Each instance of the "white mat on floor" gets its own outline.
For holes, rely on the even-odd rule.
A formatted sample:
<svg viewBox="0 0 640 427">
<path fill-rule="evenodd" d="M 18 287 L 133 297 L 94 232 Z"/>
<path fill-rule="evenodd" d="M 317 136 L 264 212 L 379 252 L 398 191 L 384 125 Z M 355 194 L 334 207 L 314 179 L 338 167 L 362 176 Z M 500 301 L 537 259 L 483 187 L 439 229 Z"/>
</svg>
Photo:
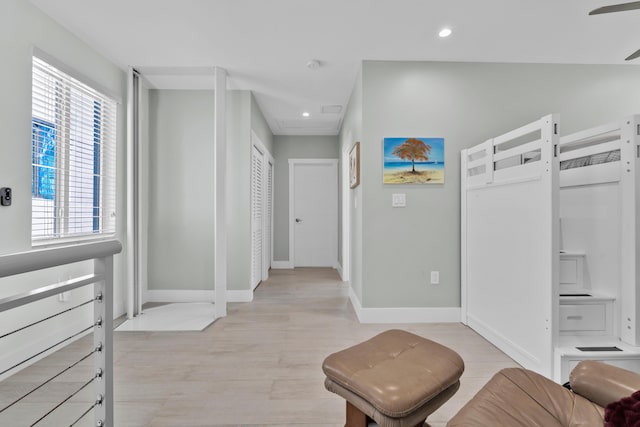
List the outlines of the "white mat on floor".
<svg viewBox="0 0 640 427">
<path fill-rule="evenodd" d="M 144 310 L 142 315 L 126 321 L 115 329 L 117 331 L 202 331 L 215 320 L 215 315 L 214 304 L 210 303 L 173 303 Z"/>
</svg>

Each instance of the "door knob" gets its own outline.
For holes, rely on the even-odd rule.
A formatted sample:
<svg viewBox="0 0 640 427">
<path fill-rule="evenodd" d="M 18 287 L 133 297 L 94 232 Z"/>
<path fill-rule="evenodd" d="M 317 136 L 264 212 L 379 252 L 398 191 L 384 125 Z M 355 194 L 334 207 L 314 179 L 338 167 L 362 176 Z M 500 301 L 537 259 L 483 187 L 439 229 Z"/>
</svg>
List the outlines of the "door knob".
<svg viewBox="0 0 640 427">
<path fill-rule="evenodd" d="M 296 223 L 302 223 L 303 221 L 302 219 L 298 218 L 295 219 Z"/>
</svg>

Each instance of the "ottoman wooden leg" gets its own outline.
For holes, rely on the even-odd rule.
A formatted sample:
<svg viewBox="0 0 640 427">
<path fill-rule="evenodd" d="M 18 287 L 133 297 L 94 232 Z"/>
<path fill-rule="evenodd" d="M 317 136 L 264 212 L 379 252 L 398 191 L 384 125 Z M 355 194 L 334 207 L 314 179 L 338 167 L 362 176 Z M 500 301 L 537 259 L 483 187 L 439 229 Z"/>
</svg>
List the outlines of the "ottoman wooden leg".
<svg viewBox="0 0 640 427">
<path fill-rule="evenodd" d="M 346 405 L 346 422 L 345 427 L 367 427 L 370 420 L 369 417 L 349 402 L 347 400 Z"/>
</svg>

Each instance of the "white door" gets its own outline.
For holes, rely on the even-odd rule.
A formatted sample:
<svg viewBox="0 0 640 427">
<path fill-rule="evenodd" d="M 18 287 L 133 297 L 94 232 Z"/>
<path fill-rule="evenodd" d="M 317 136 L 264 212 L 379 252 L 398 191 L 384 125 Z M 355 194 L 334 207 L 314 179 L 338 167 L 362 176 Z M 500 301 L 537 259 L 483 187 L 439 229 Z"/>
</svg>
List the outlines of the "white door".
<svg viewBox="0 0 640 427">
<path fill-rule="evenodd" d="M 255 146 L 253 146 L 252 157 L 251 201 L 252 241 L 252 267 L 251 282 L 253 290 L 261 282 L 263 273 L 263 235 L 264 185 L 264 154 Z"/>
<path fill-rule="evenodd" d="M 292 226 L 293 230 L 293 258 L 295 267 L 335 267 L 337 263 L 337 160 L 330 159 L 326 161 L 300 161 L 292 164 L 293 192 Z"/>
</svg>

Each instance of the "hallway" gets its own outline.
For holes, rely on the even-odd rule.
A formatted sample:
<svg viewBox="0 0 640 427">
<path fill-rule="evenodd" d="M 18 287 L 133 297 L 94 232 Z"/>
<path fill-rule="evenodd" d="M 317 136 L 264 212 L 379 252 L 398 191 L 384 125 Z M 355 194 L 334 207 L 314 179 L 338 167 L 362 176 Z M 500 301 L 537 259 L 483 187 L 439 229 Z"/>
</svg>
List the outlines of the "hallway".
<svg viewBox="0 0 640 427">
<path fill-rule="evenodd" d="M 324 389 L 321 363 L 328 354 L 361 341 L 389 328 L 402 328 L 449 346 L 461 354 L 466 364 L 459 392 L 429 419 L 431 427 L 443 425 L 498 369 L 516 364 L 474 332 L 461 324 L 425 324 L 391 325 L 359 324 L 348 298 L 348 287 L 332 269 L 271 270 L 270 278 L 257 287 L 254 302 L 229 304 L 229 316 L 219 320 L 203 332 L 116 332 L 114 336 L 115 390 L 115 426 L 200 426 L 237 425 L 342 426 L 344 422 L 344 400 Z M 29 382 L 46 378 L 47 373 L 79 357 L 68 353 L 82 354 L 90 343 L 86 337 L 0 384 L 0 408 L 19 390 L 23 392 Z M 0 415 L 0 425 L 30 425 L 23 417 L 46 412 L 51 406 L 45 393 Z M 74 373 L 51 384 L 57 392 L 71 390 L 79 385 L 78 374 Z M 88 390 L 77 397 L 93 400 L 93 392 Z M 84 362 L 78 368 L 91 371 L 91 364 Z"/>
</svg>

